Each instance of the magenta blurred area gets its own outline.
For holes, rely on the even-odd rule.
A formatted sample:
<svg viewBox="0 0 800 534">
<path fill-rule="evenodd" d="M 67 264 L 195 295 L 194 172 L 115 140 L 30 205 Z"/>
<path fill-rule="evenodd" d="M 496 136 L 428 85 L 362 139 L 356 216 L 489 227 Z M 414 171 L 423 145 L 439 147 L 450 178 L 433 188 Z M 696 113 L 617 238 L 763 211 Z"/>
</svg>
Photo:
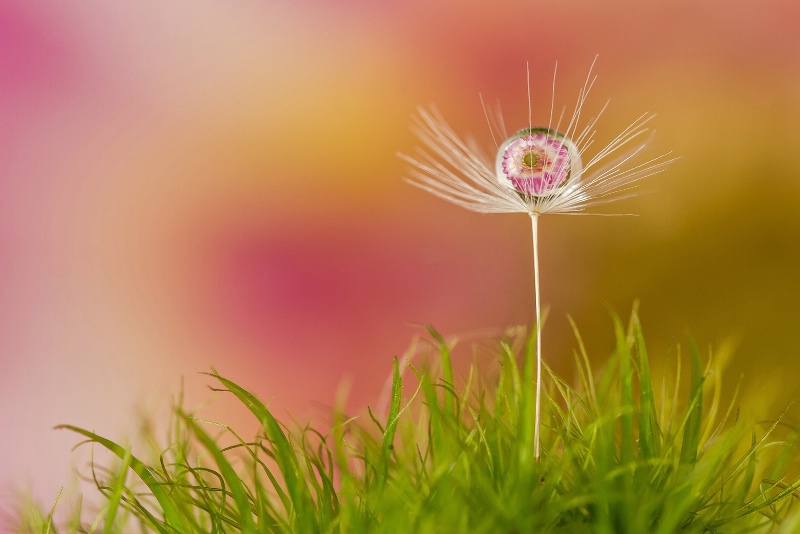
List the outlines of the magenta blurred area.
<svg viewBox="0 0 800 534">
<path fill-rule="evenodd" d="M 508 129 L 527 126 L 526 61 L 530 64 L 534 121 L 546 122 L 556 59 L 556 105 L 570 108 L 596 54 L 598 79 L 586 111 L 591 114 L 612 100 L 598 125 L 598 143 L 607 142 L 644 111 L 657 113 L 651 155 L 671 151 L 682 159 L 642 187 L 647 194 L 613 209 L 640 214 L 629 218 L 550 217 L 541 222 L 543 300 L 550 310 L 544 336 L 545 355 L 556 368 L 566 369 L 574 345 L 565 316 L 573 314 L 599 363 L 612 343 L 607 304 L 624 314 L 638 297 L 652 352 L 663 355 L 689 328 L 704 345 L 733 334 L 743 340 L 734 367 L 787 400 L 799 390 L 800 220 L 800 4 L 785 1 L 543 3 L 529 6 L 515 2 L 275 2 L 126 2 L 38 3 L 8 0 L 0 5 L 0 510 L 12 510 L 19 488 L 29 488 L 47 506 L 79 467 L 85 473 L 85 458 L 70 451 L 78 437 L 51 428 L 60 423 L 76 424 L 121 441 L 138 434 L 141 416 L 164 417 L 171 397 L 184 387 L 189 407 L 211 399 L 201 414 L 235 424 L 247 417 L 206 390 L 210 366 L 265 398 L 279 416 L 289 412 L 302 421 L 330 405 L 342 380 L 351 382 L 350 409 L 376 402 L 395 355 L 403 353 L 423 324 L 434 324 L 446 337 L 531 322 L 533 301 L 528 220 L 521 216 L 485 216 L 462 211 L 409 186 L 397 152 L 413 153 L 417 143 L 408 129 L 417 105 L 434 103 L 456 130 L 493 149 L 478 95 L 501 103 Z"/>
</svg>

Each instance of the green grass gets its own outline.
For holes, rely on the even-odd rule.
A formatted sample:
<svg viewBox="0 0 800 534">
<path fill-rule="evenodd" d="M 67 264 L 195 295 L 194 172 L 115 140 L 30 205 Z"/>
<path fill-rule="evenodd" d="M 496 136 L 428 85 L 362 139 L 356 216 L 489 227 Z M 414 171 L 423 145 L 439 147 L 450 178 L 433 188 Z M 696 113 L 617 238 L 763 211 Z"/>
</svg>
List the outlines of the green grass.
<svg viewBox="0 0 800 534">
<path fill-rule="evenodd" d="M 120 460 L 111 468 L 92 467 L 92 475 L 106 505 L 87 520 L 77 511 L 72 521 L 51 521 L 52 513 L 29 508 L 20 517 L 21 532 L 154 532 L 443 533 L 452 532 L 485 533 L 560 532 L 568 533 L 799 532 L 800 516 L 796 504 L 800 482 L 788 477 L 796 470 L 797 431 L 779 419 L 764 425 L 739 420 L 737 402 L 723 407 L 719 368 L 726 352 L 705 354 L 690 340 L 687 354 L 674 354 L 674 366 L 654 381 L 639 321 L 635 312 L 627 325 L 614 319 L 616 346 L 600 372 L 595 374 L 576 328 L 577 348 L 574 352 L 576 383 L 569 383 L 547 369 L 543 398 L 542 461 L 533 456 L 534 340 L 516 333 L 496 342 L 495 365 L 481 371 L 474 367 L 456 379 L 447 342 L 431 328 L 436 360 L 414 367 L 394 359 L 391 401 L 387 413 L 352 418 L 336 410 L 326 429 L 283 424 L 251 393 L 215 371 L 209 374 L 216 387 L 235 396 L 261 425 L 256 439 L 245 439 L 228 426 L 208 423 L 177 407 L 170 441 L 154 458 L 142 459 L 129 449 L 86 430 L 68 425 L 60 426 L 111 452 Z"/>
</svg>

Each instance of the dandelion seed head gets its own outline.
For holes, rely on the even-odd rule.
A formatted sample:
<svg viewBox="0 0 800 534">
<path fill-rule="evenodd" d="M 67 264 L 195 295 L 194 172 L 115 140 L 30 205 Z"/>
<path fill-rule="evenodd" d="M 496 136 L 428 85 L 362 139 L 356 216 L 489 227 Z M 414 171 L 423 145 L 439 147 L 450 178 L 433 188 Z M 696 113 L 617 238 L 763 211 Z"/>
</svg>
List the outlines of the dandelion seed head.
<svg viewBox="0 0 800 534">
<path fill-rule="evenodd" d="M 525 196 L 544 196 L 552 194 L 556 189 L 563 187 L 574 178 L 579 179 L 582 167 L 580 154 L 574 143 L 562 134 L 554 130 L 545 128 L 526 128 L 509 137 L 499 148 L 496 160 L 496 174 L 499 182 Z"/>
<path fill-rule="evenodd" d="M 540 460 L 540 424 L 542 360 L 538 238 L 538 219 L 544 213 L 578 214 L 590 207 L 634 196 L 633 188 L 638 181 L 661 171 L 671 160 L 664 155 L 640 162 L 635 158 L 645 147 L 642 137 L 648 131 L 645 126 L 652 117 L 646 114 L 641 116 L 613 138 L 611 142 L 590 156 L 587 150 L 593 143 L 598 115 L 586 121 L 581 111 L 595 80 L 591 70 L 579 92 L 573 113 L 563 123 L 561 117 L 554 120 L 555 78 L 553 82 L 554 94 L 547 128 L 533 128 L 529 69 L 528 74 L 528 127 L 518 131 L 498 146 L 493 169 L 491 159 L 474 143 L 465 141 L 450 128 L 434 107 L 429 111 L 421 108 L 413 129 L 424 146 L 415 157 L 401 156 L 412 165 L 410 183 L 453 204 L 479 213 L 524 213 L 530 215 L 534 263 L 536 358 L 536 389 L 533 446 L 535 460 Z M 504 132 L 504 122 L 498 113 L 494 123 L 483 105 L 492 140 L 496 142 L 495 132 Z M 581 159 L 587 153 L 586 165 Z"/>
<path fill-rule="evenodd" d="M 642 157 L 647 141 L 647 125 L 654 116 L 642 114 L 603 147 L 596 149 L 594 142 L 595 127 L 605 106 L 593 117 L 585 118 L 584 106 L 596 78 L 590 69 L 571 114 L 554 115 L 555 88 L 548 127 L 530 127 L 520 130 L 500 144 L 494 162 L 474 143 L 466 141 L 450 128 L 435 108 L 420 109 L 414 124 L 414 130 L 424 146 L 413 156 L 402 156 L 412 167 L 408 182 L 458 206 L 481 213 L 524 213 L 535 217 L 546 213 L 575 214 L 600 214 L 586 209 L 636 196 L 635 186 L 643 179 L 660 172 L 673 160 L 668 153 L 647 159 Z M 484 105 L 484 110 L 492 139 L 506 129 L 498 109 L 494 121 Z"/>
</svg>

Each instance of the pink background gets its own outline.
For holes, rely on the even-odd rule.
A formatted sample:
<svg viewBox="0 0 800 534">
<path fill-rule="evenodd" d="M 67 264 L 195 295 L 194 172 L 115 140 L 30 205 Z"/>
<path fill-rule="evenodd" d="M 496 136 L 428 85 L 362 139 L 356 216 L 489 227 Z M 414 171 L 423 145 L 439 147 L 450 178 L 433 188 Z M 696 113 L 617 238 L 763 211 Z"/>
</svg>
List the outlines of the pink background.
<svg viewBox="0 0 800 534">
<path fill-rule="evenodd" d="M 800 383 L 800 209 L 800 3 L 787 1 L 559 2 L 377 2 L 36 2 L 5 0 L 0 8 L 0 510 L 12 511 L 19 488 L 30 488 L 47 507 L 83 460 L 70 449 L 79 439 L 52 426 L 71 422 L 120 440 L 137 435 L 142 414 L 162 417 L 184 378 L 189 406 L 212 397 L 201 374 L 212 366 L 270 401 L 278 416 L 290 411 L 303 421 L 318 405 L 328 406 L 344 377 L 352 382 L 351 407 L 376 402 L 393 355 L 402 353 L 420 329 L 411 323 L 432 323 L 446 335 L 497 329 L 531 320 L 532 292 L 529 226 L 524 216 L 483 216 L 460 210 L 403 183 L 406 166 L 395 153 L 411 153 L 417 144 L 408 127 L 417 104 L 435 103 L 454 128 L 492 147 L 477 93 L 502 103 L 508 129 L 527 125 L 525 62 L 530 61 L 535 115 L 549 108 L 553 66 L 558 59 L 557 104 L 570 106 L 595 54 L 600 54 L 590 111 L 612 99 L 597 135 L 607 141 L 642 112 L 657 112 L 653 153 L 671 150 L 682 159 L 642 188 L 653 192 L 616 208 L 641 214 L 634 218 L 547 217 L 541 222 L 543 299 L 551 311 L 544 338 L 547 359 L 564 370 L 573 344 L 565 315 L 574 315 L 598 362 L 609 352 L 611 332 L 606 303 L 625 314 L 638 297 L 652 353 L 663 356 L 689 327 L 703 346 L 733 334 L 742 340 L 731 376 L 746 372 L 751 407 L 768 391 L 779 405 L 796 396 Z M 244 416 L 217 397 L 202 414 L 234 423 Z"/>
</svg>

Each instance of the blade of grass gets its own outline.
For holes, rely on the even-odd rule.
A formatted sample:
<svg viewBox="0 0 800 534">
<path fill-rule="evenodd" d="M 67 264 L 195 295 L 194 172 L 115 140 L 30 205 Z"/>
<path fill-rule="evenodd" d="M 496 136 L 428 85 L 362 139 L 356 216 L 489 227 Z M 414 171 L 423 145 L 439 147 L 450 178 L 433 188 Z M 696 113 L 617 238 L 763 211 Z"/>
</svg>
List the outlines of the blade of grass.
<svg viewBox="0 0 800 534">
<path fill-rule="evenodd" d="M 64 487 L 60 488 L 57 496 L 47 516 L 47 522 L 45 532 L 44 534 L 50 534 L 52 526 L 53 518 L 54 513 L 59 501 L 61 498 Z"/>
<path fill-rule="evenodd" d="M 453 394 L 448 388 L 454 386 L 454 380 L 450 348 L 441 334 L 429 324 L 426 328 L 429 334 L 436 340 L 439 345 L 439 350 L 441 370 L 441 379 L 445 386 L 443 394 L 443 408 L 446 413 L 450 414 L 454 414 L 453 401 Z"/>
<path fill-rule="evenodd" d="M 743 480 L 737 483 L 739 492 L 736 501 L 740 502 L 744 501 L 750 489 L 755 478 L 756 465 L 757 461 L 756 454 L 757 441 L 755 432 L 753 432 L 751 439 L 751 450 L 749 451 L 747 465 Z"/>
<path fill-rule="evenodd" d="M 754 499 L 747 503 L 740 509 L 732 515 L 725 517 L 711 523 L 708 528 L 713 529 L 749 514 L 760 511 L 782 500 L 795 494 L 800 487 L 800 479 L 792 484 L 786 486 L 778 493 L 766 499 L 763 493 L 759 495 Z"/>
<path fill-rule="evenodd" d="M 660 455 L 660 443 L 654 392 L 650 370 L 649 360 L 645 344 L 641 324 L 637 314 L 632 317 L 636 351 L 639 382 L 639 440 L 641 456 L 645 461 Z"/>
<path fill-rule="evenodd" d="M 255 532 L 255 525 L 249 500 L 249 496 L 240 477 L 228 461 L 223 452 L 217 445 L 216 441 L 203 430 L 191 416 L 181 413 L 184 422 L 194 435 L 212 456 L 219 469 L 222 476 L 226 482 L 231 495 L 238 510 L 239 526 L 243 532 Z"/>
<path fill-rule="evenodd" d="M 633 460 L 633 446 L 635 442 L 633 419 L 634 398 L 633 391 L 633 370 L 631 364 L 631 356 L 630 347 L 620 319 L 615 314 L 613 318 L 616 341 L 616 357 L 619 363 L 620 391 L 621 408 L 620 423 L 621 432 L 620 441 L 620 464 L 624 466 L 630 464 Z"/>
<path fill-rule="evenodd" d="M 534 376 L 536 367 L 535 355 L 536 339 L 536 330 L 534 329 L 529 337 L 524 354 L 523 373 L 521 383 L 521 404 L 517 424 L 517 431 L 519 438 L 518 446 L 519 448 L 518 455 L 519 467 L 523 472 L 530 471 L 534 458 L 534 424 L 535 380 Z"/>
<path fill-rule="evenodd" d="M 576 324 L 571 316 L 567 317 L 574 335 L 578 344 L 578 352 L 573 354 L 580 377 L 580 383 L 591 404 L 593 410 L 597 411 L 597 398 L 596 389 L 594 381 L 594 376 L 589 358 L 582 338 Z M 578 353 L 581 358 L 578 358 Z"/>
<path fill-rule="evenodd" d="M 689 343 L 691 362 L 690 392 L 689 405 L 686 424 L 684 430 L 680 456 L 681 463 L 685 465 L 694 465 L 696 461 L 701 434 L 703 411 L 703 388 L 704 378 L 701 365 L 699 350 L 694 340 L 690 338 Z"/>
<path fill-rule="evenodd" d="M 162 532 L 168 532 L 181 531 L 182 523 L 179 510 L 173 500 L 164 490 L 161 484 L 146 465 L 131 454 L 130 466 L 152 493 L 163 511 L 165 524 L 174 529 L 166 530 L 156 521 L 153 526 L 157 528 Z M 55 429 L 65 429 L 82 435 L 93 441 L 98 443 L 113 453 L 122 460 L 129 451 L 115 443 L 92 432 L 70 425 L 58 425 Z"/>
<path fill-rule="evenodd" d="M 115 531 L 115 521 L 117 512 L 119 508 L 122 496 L 126 488 L 125 482 L 128 470 L 131 464 L 131 457 L 130 449 L 126 449 L 126 452 L 122 460 L 122 464 L 119 469 L 119 473 L 115 482 L 111 493 L 108 498 L 108 502 L 105 508 L 105 521 L 103 530 L 103 534 L 110 534 Z"/>
<path fill-rule="evenodd" d="M 402 394 L 402 378 L 399 368 L 399 361 L 396 356 L 393 361 L 393 367 L 392 390 L 390 408 L 384 433 L 381 439 L 382 446 L 385 458 L 388 459 L 394 446 L 394 440 L 401 408 Z"/>
<path fill-rule="evenodd" d="M 295 511 L 296 517 L 304 521 L 313 516 L 313 504 L 295 453 L 290 443 L 277 420 L 261 401 L 248 391 L 213 371 L 209 374 L 221 382 L 226 389 L 235 395 L 259 421 L 266 436 L 275 449 L 275 459 L 282 474 Z"/>
</svg>

